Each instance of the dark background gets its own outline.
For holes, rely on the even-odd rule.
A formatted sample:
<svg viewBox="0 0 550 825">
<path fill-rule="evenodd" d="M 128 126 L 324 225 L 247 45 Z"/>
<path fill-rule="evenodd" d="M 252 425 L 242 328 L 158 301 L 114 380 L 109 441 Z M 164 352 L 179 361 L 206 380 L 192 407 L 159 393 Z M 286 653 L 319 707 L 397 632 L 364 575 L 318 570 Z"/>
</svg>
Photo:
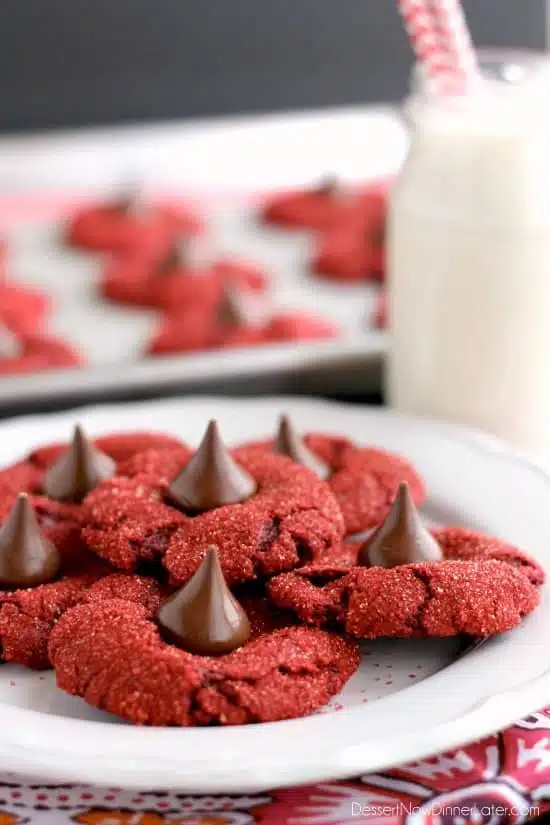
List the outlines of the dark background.
<svg viewBox="0 0 550 825">
<path fill-rule="evenodd" d="M 0 11 L 0 130 L 6 131 L 275 110 L 397 99 L 404 93 L 410 53 L 393 0 L 16 0 L 4 1 Z M 546 33 L 544 0 L 464 0 L 476 42 L 487 44 L 544 47 Z"/>
</svg>

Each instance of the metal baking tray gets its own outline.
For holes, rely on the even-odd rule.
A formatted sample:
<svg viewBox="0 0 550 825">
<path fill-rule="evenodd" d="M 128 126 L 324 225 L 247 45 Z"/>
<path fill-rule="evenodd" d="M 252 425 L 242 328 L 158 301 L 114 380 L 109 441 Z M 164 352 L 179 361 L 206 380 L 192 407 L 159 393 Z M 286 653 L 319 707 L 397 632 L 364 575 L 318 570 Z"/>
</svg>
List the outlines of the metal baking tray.
<svg viewBox="0 0 550 825">
<path fill-rule="evenodd" d="M 259 193 L 310 183 L 330 172 L 351 183 L 386 177 L 396 171 L 406 150 L 406 138 L 400 121 L 390 109 L 364 109 L 128 128 L 0 139 L 0 234 L 8 239 L 11 251 L 10 271 L 15 279 L 47 290 L 55 300 L 50 330 L 75 344 L 90 363 L 84 368 L 0 379 L 0 408 L 55 406 L 58 402 L 157 395 L 176 391 L 237 390 L 241 392 L 294 391 L 355 394 L 377 390 L 387 336 L 367 325 L 375 294 L 370 286 L 342 286 L 308 275 L 311 236 L 263 227 L 256 218 Z M 99 298 L 96 285 L 102 260 L 67 248 L 63 244 L 63 223 L 75 203 L 112 192 L 132 180 L 139 183 L 145 194 L 184 194 L 206 211 L 215 249 L 263 263 L 273 278 L 277 306 L 310 309 L 338 322 L 343 334 L 336 341 L 304 343 L 146 359 L 141 352 L 158 318 L 157 313 L 121 308 Z"/>
</svg>

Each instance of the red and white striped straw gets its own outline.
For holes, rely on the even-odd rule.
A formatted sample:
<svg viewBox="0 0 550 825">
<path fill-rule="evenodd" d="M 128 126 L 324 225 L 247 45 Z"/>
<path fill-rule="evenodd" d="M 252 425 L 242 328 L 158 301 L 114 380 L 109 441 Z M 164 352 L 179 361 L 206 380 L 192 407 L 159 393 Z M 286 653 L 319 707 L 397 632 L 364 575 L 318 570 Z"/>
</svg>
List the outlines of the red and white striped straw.
<svg viewBox="0 0 550 825">
<path fill-rule="evenodd" d="M 447 54 L 448 60 L 452 74 L 459 77 L 464 85 L 464 90 L 471 86 L 478 74 L 476 55 L 471 36 L 460 0 L 428 0 L 433 20 L 434 20 L 438 37 Z"/>
<path fill-rule="evenodd" d="M 415 55 L 428 78 L 435 82 L 437 90 L 442 94 L 465 92 L 477 73 L 475 53 L 460 2 L 460 0 L 396 0 Z"/>
<path fill-rule="evenodd" d="M 435 21 L 432 16 L 432 11 L 426 0 L 396 0 L 413 50 L 417 60 L 429 78 L 437 79 L 447 71 L 447 56 L 440 40 Z"/>
</svg>

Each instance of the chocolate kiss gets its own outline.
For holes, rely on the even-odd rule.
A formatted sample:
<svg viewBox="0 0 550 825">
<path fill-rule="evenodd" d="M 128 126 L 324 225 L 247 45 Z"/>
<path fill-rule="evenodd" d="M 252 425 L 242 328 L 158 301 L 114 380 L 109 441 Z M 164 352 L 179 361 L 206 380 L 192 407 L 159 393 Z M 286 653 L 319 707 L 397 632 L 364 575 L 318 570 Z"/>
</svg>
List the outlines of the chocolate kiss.
<svg viewBox="0 0 550 825">
<path fill-rule="evenodd" d="M 325 481 L 330 475 L 330 468 L 314 453 L 307 447 L 304 441 L 293 426 L 288 416 L 282 415 L 280 419 L 278 434 L 274 444 L 274 452 L 290 457 L 293 461 L 306 467 L 312 471 L 319 477 Z"/>
<path fill-rule="evenodd" d="M 213 546 L 208 551 L 201 565 L 189 582 L 174 594 L 160 607 L 157 616 L 161 633 L 167 641 L 188 652 L 208 656 L 214 656 L 228 653 L 242 646 L 250 636 L 250 623 L 245 613 L 230 591 L 225 581 L 220 565 L 217 551 Z"/>
<path fill-rule="evenodd" d="M 316 187 L 315 190 L 316 194 L 330 196 L 335 195 L 339 189 L 339 185 L 337 177 L 333 175 L 328 175 L 322 179 Z"/>
<path fill-rule="evenodd" d="M 60 558 L 57 548 L 44 536 L 39 527 L 32 507 L 26 494 L 21 493 L 0 530 L 0 586 L 4 588 L 25 588 L 47 583 L 54 579 L 60 567 Z"/>
<path fill-rule="evenodd" d="M 265 294 L 256 294 L 240 289 L 233 284 L 227 283 L 223 287 L 222 296 L 217 310 L 218 323 L 222 326 L 232 327 L 237 326 L 260 326 L 268 321 L 270 313 L 269 302 Z"/>
<path fill-rule="evenodd" d="M 255 480 L 234 460 L 222 441 L 216 421 L 211 421 L 196 452 L 170 486 L 169 495 L 173 502 L 183 510 L 199 512 L 216 508 L 225 505 L 245 501 L 253 495 L 257 488 Z"/>
<path fill-rule="evenodd" d="M 21 344 L 17 337 L 5 326 L 0 324 L 0 360 L 5 359 L 11 359 L 19 357 L 22 352 Z"/>
<path fill-rule="evenodd" d="M 362 546 L 359 553 L 359 563 L 363 565 L 391 568 L 400 565 L 418 562 L 432 562 L 442 560 L 443 556 L 440 546 L 423 524 L 411 496 L 407 483 L 403 482 L 399 487 L 396 497 L 385 519 L 371 534 Z"/>
<path fill-rule="evenodd" d="M 138 184 L 134 183 L 129 183 L 120 190 L 118 196 L 115 195 L 111 202 L 111 208 L 123 215 L 132 216 L 142 216 L 146 211 L 146 207 L 143 201 L 143 197 Z"/>
<path fill-rule="evenodd" d="M 114 475 L 116 470 L 116 463 L 108 456 L 97 449 L 86 436 L 78 424 L 75 428 L 71 445 L 46 473 L 43 484 L 43 492 L 52 499 L 63 501 L 69 501 L 78 503 L 103 480 Z"/>
<path fill-rule="evenodd" d="M 160 275 L 169 275 L 181 268 L 185 265 L 185 247 L 182 241 L 172 245 L 165 257 L 161 260 L 157 266 L 156 273 Z"/>
<path fill-rule="evenodd" d="M 136 198 L 136 191 L 135 187 L 129 187 L 120 193 L 120 195 L 114 197 L 111 203 L 111 208 L 122 214 L 131 213 L 133 209 Z"/>
<path fill-rule="evenodd" d="M 226 283 L 223 287 L 222 295 L 217 314 L 219 324 L 225 326 L 241 326 L 250 324 L 253 320 L 243 297 L 237 289 L 232 285 Z"/>
</svg>

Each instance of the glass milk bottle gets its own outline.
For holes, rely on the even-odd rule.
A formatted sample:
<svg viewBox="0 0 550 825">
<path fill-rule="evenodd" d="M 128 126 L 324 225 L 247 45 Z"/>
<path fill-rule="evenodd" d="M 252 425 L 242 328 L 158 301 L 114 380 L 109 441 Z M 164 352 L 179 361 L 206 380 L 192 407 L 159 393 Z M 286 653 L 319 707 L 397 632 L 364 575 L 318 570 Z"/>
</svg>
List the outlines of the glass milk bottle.
<svg viewBox="0 0 550 825">
<path fill-rule="evenodd" d="M 543 56 L 481 61 L 485 76 L 472 93 L 460 98 L 438 99 L 425 88 L 410 99 L 407 111 L 412 130 L 410 151 L 391 198 L 389 225 L 389 308 L 392 339 L 387 378 L 388 399 L 393 406 L 404 411 L 451 419 L 488 430 L 522 447 L 550 450 L 550 61 Z"/>
</svg>

